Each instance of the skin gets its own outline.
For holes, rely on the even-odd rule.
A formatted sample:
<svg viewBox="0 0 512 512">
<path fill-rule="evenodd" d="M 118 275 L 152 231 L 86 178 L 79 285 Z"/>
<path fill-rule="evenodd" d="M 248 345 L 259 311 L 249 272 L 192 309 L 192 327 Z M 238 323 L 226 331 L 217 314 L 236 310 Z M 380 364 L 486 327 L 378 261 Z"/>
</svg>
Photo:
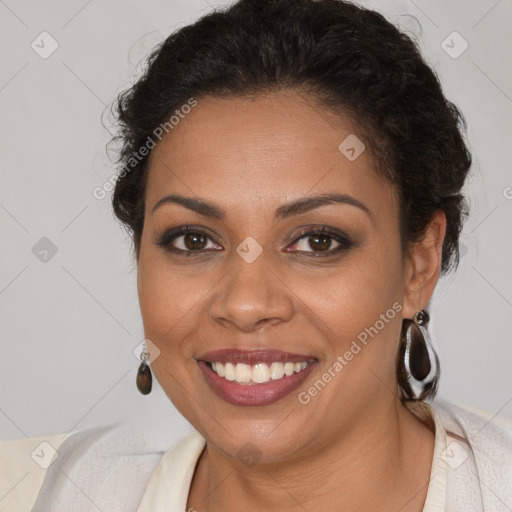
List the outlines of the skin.
<svg viewBox="0 0 512 512">
<path fill-rule="evenodd" d="M 186 508 L 199 511 L 260 510 L 421 511 L 427 494 L 434 446 L 434 433 L 398 401 L 395 363 L 402 319 L 411 317 L 428 303 L 439 277 L 446 218 L 441 211 L 434 216 L 423 241 L 412 247 L 407 256 L 401 253 L 398 226 L 398 208 L 393 187 L 375 172 L 375 163 L 367 149 L 352 163 L 337 148 L 350 133 L 364 140 L 357 126 L 347 117 L 340 118 L 295 92 L 287 91 L 250 98 L 200 98 L 196 107 L 151 152 L 146 197 L 146 215 L 138 264 L 138 290 L 145 334 L 161 351 L 152 364 L 154 374 L 174 405 L 208 441 L 196 467 Z M 228 348 L 275 348 L 299 354 L 313 354 L 319 363 L 298 391 L 267 406 L 239 407 L 224 402 L 208 386 L 195 359 L 209 350 Z M 307 406 L 299 402 L 296 395 L 316 382 L 367 326 L 372 326 L 396 301 L 403 307 Z M 155 243 L 168 229 L 186 225 L 200 226 L 216 239 L 207 238 L 202 253 L 187 257 L 170 253 Z M 348 194 L 367 206 L 370 214 L 350 204 L 333 203 L 281 220 L 274 219 L 274 211 L 283 204 L 308 196 L 334 192 Z M 345 232 L 355 245 L 331 256 L 315 257 L 321 250 L 299 234 L 304 226 L 329 227 Z M 170 193 L 207 200 L 226 210 L 225 220 L 206 217 L 177 204 L 166 204 L 152 213 L 155 203 Z M 247 236 L 254 238 L 264 251 L 254 262 L 248 264 L 235 250 Z M 250 442 L 261 457 L 255 465 L 245 465 L 236 454 Z M 172 244 L 185 250 L 183 235 L 176 237 Z M 339 246 L 338 241 L 328 238 L 328 252 Z"/>
</svg>

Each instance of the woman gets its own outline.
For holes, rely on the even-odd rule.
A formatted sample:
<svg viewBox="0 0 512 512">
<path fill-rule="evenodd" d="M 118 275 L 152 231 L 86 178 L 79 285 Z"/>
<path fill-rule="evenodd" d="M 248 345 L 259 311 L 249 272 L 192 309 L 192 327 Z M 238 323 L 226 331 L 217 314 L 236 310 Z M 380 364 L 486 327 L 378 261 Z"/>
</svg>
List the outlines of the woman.
<svg viewBox="0 0 512 512">
<path fill-rule="evenodd" d="M 131 233 L 138 272 L 138 291 L 146 341 L 136 385 L 142 393 L 150 393 L 152 374 L 196 432 L 171 449 L 162 450 L 162 433 L 110 427 L 84 431 L 47 441 L 59 454 L 32 486 L 31 510 L 217 511 L 221 510 L 498 511 L 512 508 L 512 433 L 449 403 L 434 399 L 440 374 L 439 363 L 428 336 L 429 304 L 440 275 L 458 266 L 458 237 L 468 210 L 461 191 L 472 161 L 461 134 L 462 118 L 456 107 L 447 101 L 433 72 L 423 61 L 414 43 L 377 13 L 337 0 L 241 0 L 223 12 L 215 12 L 173 34 L 150 57 L 145 75 L 118 99 L 122 146 L 119 175 L 113 197 L 114 212 Z M 13 461 L 21 446 L 6 443 L 3 458 Z M 48 446 L 32 441 L 41 458 L 48 458 Z"/>
</svg>

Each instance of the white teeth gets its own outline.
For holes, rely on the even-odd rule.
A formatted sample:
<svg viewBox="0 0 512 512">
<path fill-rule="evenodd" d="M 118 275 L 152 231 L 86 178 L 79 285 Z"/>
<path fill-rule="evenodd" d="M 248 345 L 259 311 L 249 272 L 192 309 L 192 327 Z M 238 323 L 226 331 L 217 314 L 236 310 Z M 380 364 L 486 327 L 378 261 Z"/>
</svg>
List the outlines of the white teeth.
<svg viewBox="0 0 512 512">
<path fill-rule="evenodd" d="M 216 363 L 216 365 L 214 369 L 219 376 L 224 377 L 225 377 L 225 368 L 223 364 L 219 362 L 220 363 Z"/>
<path fill-rule="evenodd" d="M 269 366 L 265 363 L 259 363 L 252 365 L 241 363 L 230 363 L 212 362 L 212 368 L 219 376 L 224 378 L 229 381 L 234 381 L 238 383 L 246 384 L 250 382 L 255 383 L 265 383 L 271 380 L 278 380 L 286 376 L 290 376 L 303 370 L 308 366 L 309 362 L 301 362 L 297 363 L 289 362 L 285 363 L 279 362 L 274 362 Z"/>
<path fill-rule="evenodd" d="M 294 373 L 295 365 L 295 364 L 291 362 L 286 362 L 288 363 L 284 364 L 284 374 L 287 376 L 289 376 L 293 374 Z"/>
<path fill-rule="evenodd" d="M 231 363 L 226 363 L 225 366 L 225 379 L 229 381 L 234 381 L 235 379 L 235 366 Z M 222 362 L 218 364 L 222 366 Z"/>
<path fill-rule="evenodd" d="M 241 383 L 245 382 L 249 382 L 251 379 L 251 366 L 246 364 L 240 363 L 239 362 L 236 366 L 235 371 L 235 381 Z"/>
<path fill-rule="evenodd" d="M 278 380 L 284 376 L 284 365 L 281 363 L 275 363 L 275 362 L 271 364 L 270 369 L 270 378 L 274 380 Z"/>
<path fill-rule="evenodd" d="M 267 364 L 263 363 L 255 364 L 252 370 L 252 374 L 251 379 L 253 382 L 260 383 L 268 382 L 270 379 L 270 371 Z"/>
</svg>

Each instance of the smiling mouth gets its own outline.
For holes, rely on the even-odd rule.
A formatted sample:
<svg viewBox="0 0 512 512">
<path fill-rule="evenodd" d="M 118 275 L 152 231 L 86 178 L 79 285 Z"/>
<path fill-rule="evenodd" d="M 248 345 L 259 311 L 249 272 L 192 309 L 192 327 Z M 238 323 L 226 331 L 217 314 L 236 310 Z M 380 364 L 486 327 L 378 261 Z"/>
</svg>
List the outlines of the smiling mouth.
<svg viewBox="0 0 512 512">
<path fill-rule="evenodd" d="M 318 360 L 312 359 L 305 361 L 288 362 L 276 361 L 270 363 L 256 362 L 252 364 L 198 360 L 198 364 L 209 387 L 216 395 L 226 402 L 238 406 L 262 406 L 272 404 L 287 397 L 301 385 L 318 364 Z M 224 376 L 220 375 L 224 370 Z"/>
<path fill-rule="evenodd" d="M 239 384 L 253 385 L 266 383 L 270 381 L 277 381 L 301 372 L 316 360 L 312 359 L 308 361 L 296 362 L 273 362 L 270 364 L 263 362 L 253 364 L 213 361 L 215 362 L 205 361 L 208 366 L 219 376 L 230 382 L 235 382 Z"/>
<path fill-rule="evenodd" d="M 211 351 L 201 354 L 196 358 L 198 365 L 209 388 L 224 401 L 236 406 L 264 406 L 277 402 L 288 396 L 299 387 L 318 366 L 319 362 L 315 355 L 286 352 L 279 349 L 264 347 L 250 349 L 228 348 Z"/>
</svg>

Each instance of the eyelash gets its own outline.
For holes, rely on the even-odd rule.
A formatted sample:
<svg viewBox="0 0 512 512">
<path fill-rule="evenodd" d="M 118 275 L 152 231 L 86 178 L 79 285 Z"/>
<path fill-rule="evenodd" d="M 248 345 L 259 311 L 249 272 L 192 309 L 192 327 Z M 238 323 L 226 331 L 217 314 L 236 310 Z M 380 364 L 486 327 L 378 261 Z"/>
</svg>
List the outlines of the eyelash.
<svg viewBox="0 0 512 512">
<path fill-rule="evenodd" d="M 292 253 L 299 254 L 305 253 L 314 257 L 328 257 L 349 249 L 353 246 L 353 242 L 345 235 L 337 230 L 325 226 L 321 228 L 308 228 L 300 232 L 290 245 L 294 245 L 304 237 L 318 235 L 326 235 L 340 244 L 336 249 L 327 251 L 291 251 Z M 211 249 L 187 250 L 187 251 L 170 247 L 171 242 L 176 238 L 183 235 L 192 234 L 204 236 L 216 243 L 212 236 L 201 229 L 191 226 L 183 226 L 168 231 L 162 235 L 162 237 L 156 241 L 156 245 L 173 254 L 187 257 L 201 255 L 207 252 L 212 252 Z M 213 252 L 220 252 L 220 250 L 216 250 Z"/>
</svg>

